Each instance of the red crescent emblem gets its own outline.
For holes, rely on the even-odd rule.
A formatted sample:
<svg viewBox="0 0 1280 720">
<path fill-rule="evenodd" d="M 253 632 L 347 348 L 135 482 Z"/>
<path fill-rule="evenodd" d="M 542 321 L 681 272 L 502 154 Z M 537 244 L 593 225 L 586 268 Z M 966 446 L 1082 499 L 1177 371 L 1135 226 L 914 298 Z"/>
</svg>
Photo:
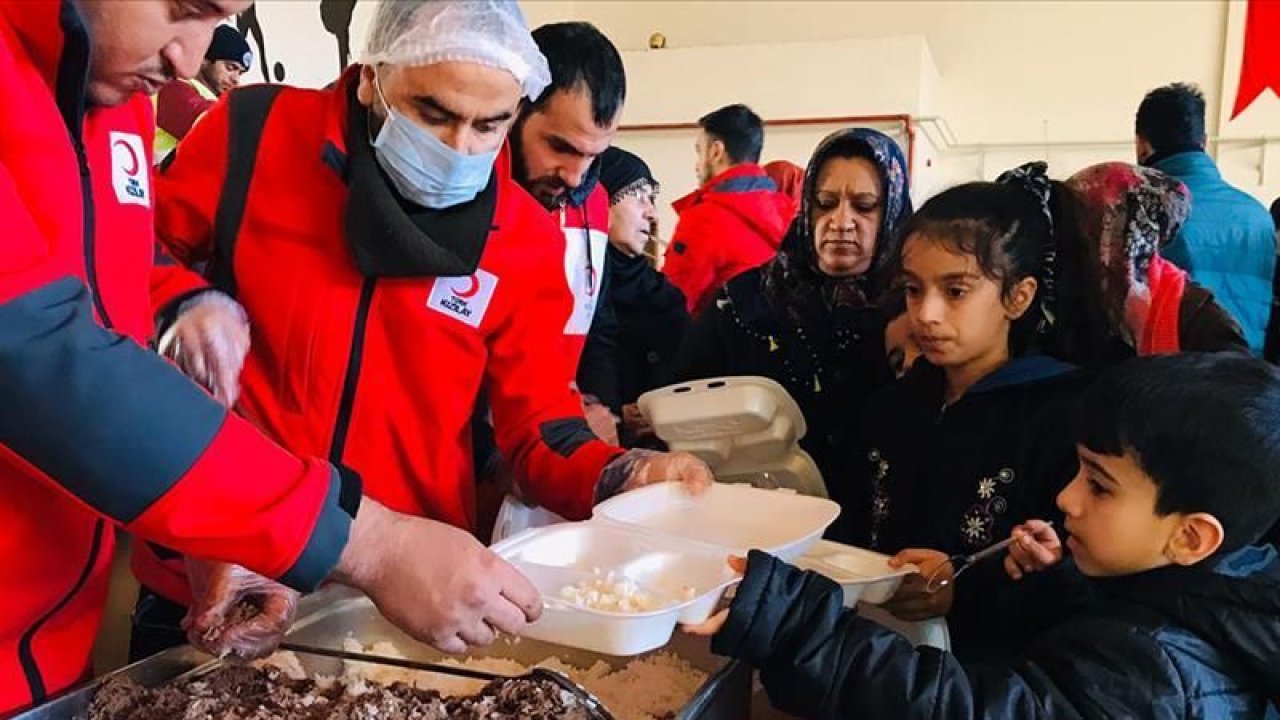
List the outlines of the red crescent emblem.
<svg viewBox="0 0 1280 720">
<path fill-rule="evenodd" d="M 127 168 L 121 168 L 130 176 L 136 176 L 140 169 L 140 162 L 135 151 L 129 144 L 122 140 L 117 140 L 112 147 L 121 147 L 125 149 L 132 164 L 131 169 Z"/>
<path fill-rule="evenodd" d="M 450 288 L 453 295 L 462 299 L 469 299 L 475 296 L 478 292 L 480 288 L 480 283 L 478 278 L 473 275 L 467 279 L 468 283 L 465 289 L 459 290 L 456 285 Z"/>
</svg>

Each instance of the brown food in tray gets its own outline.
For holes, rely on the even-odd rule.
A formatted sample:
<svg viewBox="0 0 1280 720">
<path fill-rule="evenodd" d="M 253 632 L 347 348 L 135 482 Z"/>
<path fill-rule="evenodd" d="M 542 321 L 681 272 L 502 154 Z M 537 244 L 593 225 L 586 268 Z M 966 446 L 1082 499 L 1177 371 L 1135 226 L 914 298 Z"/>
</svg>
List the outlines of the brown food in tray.
<svg viewBox="0 0 1280 720">
<path fill-rule="evenodd" d="M 420 690 L 400 682 L 385 686 L 367 682 L 348 686 L 336 681 L 324 686 L 311 679 L 291 679 L 275 667 L 231 666 L 148 690 L 125 678 L 113 678 L 96 693 L 87 720 L 442 720 L 447 719 L 470 720 L 589 720 L 590 714 L 580 701 L 550 681 L 494 679 L 477 695 L 446 699 L 434 691 Z"/>
</svg>

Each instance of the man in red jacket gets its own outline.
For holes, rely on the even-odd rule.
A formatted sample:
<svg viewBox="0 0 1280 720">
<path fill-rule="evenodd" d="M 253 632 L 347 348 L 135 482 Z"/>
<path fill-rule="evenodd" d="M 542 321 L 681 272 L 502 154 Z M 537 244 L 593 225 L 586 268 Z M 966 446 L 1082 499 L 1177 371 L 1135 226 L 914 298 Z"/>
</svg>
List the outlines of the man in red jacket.
<svg viewBox="0 0 1280 720">
<path fill-rule="evenodd" d="M 625 453 L 591 434 L 556 348 L 572 308 L 563 279 L 564 237 L 545 211 L 514 182 L 503 142 L 524 97 L 536 97 L 547 82 L 547 65 L 531 39 L 517 5 L 509 0 L 439 0 L 378 5 L 365 57 L 328 90 L 262 87 L 235 90 L 193 129 L 158 178 L 157 232 L 162 243 L 183 262 L 211 261 L 217 285 L 236 296 L 254 329 L 237 408 L 292 450 L 326 457 L 360 472 L 370 496 L 397 510 L 474 531 L 476 522 L 470 419 L 482 383 L 488 391 L 498 446 L 520 474 L 523 497 L 571 519 L 585 519 L 597 501 L 653 481 L 677 478 L 698 489 L 712 480 L 706 466 L 688 454 Z M 181 579 L 153 556 L 141 555 L 134 568 L 151 591 L 176 603 L 194 602 L 194 618 L 244 592 L 276 598 L 278 630 L 288 623 L 288 591 L 238 573 L 241 580 L 191 598 Z M 448 553 L 423 552 L 422 564 L 456 572 L 462 560 Z M 235 647 L 243 656 L 269 652 L 272 635 Z"/>
<path fill-rule="evenodd" d="M 597 400 L 588 405 L 588 418 L 604 418 L 592 424 L 599 435 L 616 442 L 616 430 L 611 414 L 620 411 L 620 399 L 614 376 L 619 328 L 605 292 L 609 210 L 607 193 L 599 184 L 599 155 L 610 146 L 619 126 L 625 99 L 626 81 L 621 57 L 612 42 L 595 27 L 582 21 L 545 24 L 531 34 L 548 61 L 551 81 L 538 98 L 524 107 L 510 138 L 517 181 L 550 212 L 565 235 L 564 276 L 574 300 L 573 311 L 565 327 L 565 364 L 570 377 L 576 379 L 579 390 Z"/>
<path fill-rule="evenodd" d="M 362 588 L 389 618 L 413 635 L 454 651 L 492 636 L 492 626 L 515 632 L 540 613 L 541 599 L 528 581 L 465 534 L 439 523 L 400 516 L 361 496 L 359 476 L 335 463 L 291 456 L 231 413 L 144 346 L 152 334 L 153 307 L 192 288 L 181 274 L 155 261 L 148 141 L 154 129 L 148 92 L 175 76 L 192 76 L 216 23 L 250 3 L 231 0 L 177 6 L 157 0 L 0 0 L 0 291 L 0 598 L 0 715 L 37 703 L 83 678 L 106 597 L 115 523 L 137 536 L 194 555 L 238 562 L 304 591 L 329 578 Z M 423 562 L 424 548 L 450 558 L 450 567 Z M 204 342 L 192 342 L 182 354 L 202 354 Z"/>
<path fill-rule="evenodd" d="M 699 313 L 729 279 L 774 257 L 782 237 L 796 210 L 794 203 L 778 189 L 758 163 L 765 135 L 761 119 L 749 108 L 741 104 L 723 107 L 698 120 L 701 127 L 696 142 L 699 189 L 672 204 L 680 217 L 665 257 L 664 272 L 685 295 L 690 314 Z"/>
</svg>

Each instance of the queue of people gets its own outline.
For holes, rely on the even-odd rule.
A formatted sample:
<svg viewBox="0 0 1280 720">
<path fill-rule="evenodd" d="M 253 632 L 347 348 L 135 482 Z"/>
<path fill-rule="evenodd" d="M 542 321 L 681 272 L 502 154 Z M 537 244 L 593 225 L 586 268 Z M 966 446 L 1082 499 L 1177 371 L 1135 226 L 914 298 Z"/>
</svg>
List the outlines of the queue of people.
<svg viewBox="0 0 1280 720">
<path fill-rule="evenodd" d="M 698 190 L 674 203 L 680 219 L 664 252 L 655 209 L 661 185 L 642 157 L 613 146 L 627 98 L 622 57 L 606 36 L 586 22 L 553 23 L 531 30 L 514 0 L 393 0 L 377 5 L 363 54 L 325 90 L 235 83 L 254 59 L 224 19 L 252 2 L 223 0 L 173 14 L 163 4 L 104 0 L 0 0 L 0 168 L 0 388 L 0 509 L 7 613 L 0 620 L 0 714 L 39 703 L 87 676 L 91 644 L 103 613 L 116 528 L 136 537 L 132 569 L 141 582 L 131 652 L 138 659 L 187 640 L 217 655 L 266 656 L 290 627 L 301 594 L 333 581 L 360 589 L 407 634 L 452 653 L 519 631 L 542 613 L 537 589 L 484 544 L 504 495 L 575 521 L 615 494 L 670 480 L 697 494 L 715 479 L 697 456 L 667 451 L 635 404 L 640 394 L 671 382 L 739 374 L 773 378 L 797 401 L 810 431 L 801 441 L 843 513 L 828 535 L 917 567 L 885 609 L 902 620 L 948 619 L 952 652 L 916 648 L 841 606 L 837 586 L 759 553 L 731 562 L 746 577 L 730 607 L 694 632 L 713 635 L 712 649 L 758 666 L 774 704 L 807 717 L 1262 717 L 1280 694 L 1280 561 L 1268 543 L 1279 524 L 1280 373 L 1261 359 L 1274 304 L 1275 229 L 1258 204 L 1224 183 L 1205 150 L 1203 97 L 1185 84 L 1153 90 L 1137 109 L 1137 164 L 1108 161 L 1059 180 L 1040 162 L 941 191 L 914 208 L 907 161 L 895 140 L 871 128 L 843 128 L 821 141 L 805 166 L 761 162 L 766 122 L 743 104 L 704 115 L 695 143 Z M 1009 553 L 940 591 L 927 580 L 950 561 L 1012 537 Z M 262 610 L 246 620 L 231 611 L 248 597 Z"/>
</svg>

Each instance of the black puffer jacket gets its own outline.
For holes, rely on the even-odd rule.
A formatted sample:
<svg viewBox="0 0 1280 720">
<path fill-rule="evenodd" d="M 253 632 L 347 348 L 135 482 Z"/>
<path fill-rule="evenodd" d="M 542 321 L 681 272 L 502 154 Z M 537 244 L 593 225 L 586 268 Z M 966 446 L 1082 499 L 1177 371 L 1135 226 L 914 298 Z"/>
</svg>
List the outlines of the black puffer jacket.
<svg viewBox="0 0 1280 720">
<path fill-rule="evenodd" d="M 862 720 L 967 719 L 973 718 L 1211 720 L 1280 717 L 1267 700 L 1280 697 L 1280 563 L 1273 548 L 1239 550 L 1212 569 L 1171 567 L 1131 576 L 1091 582 L 1097 600 L 1089 607 L 1032 639 L 1019 659 L 1001 664 L 959 663 L 953 655 L 930 648 L 916 649 L 899 636 L 843 608 L 839 586 L 820 576 L 802 571 L 755 551 L 725 627 L 713 638 L 713 650 L 759 667 L 772 704 L 801 717 Z"/>
</svg>

